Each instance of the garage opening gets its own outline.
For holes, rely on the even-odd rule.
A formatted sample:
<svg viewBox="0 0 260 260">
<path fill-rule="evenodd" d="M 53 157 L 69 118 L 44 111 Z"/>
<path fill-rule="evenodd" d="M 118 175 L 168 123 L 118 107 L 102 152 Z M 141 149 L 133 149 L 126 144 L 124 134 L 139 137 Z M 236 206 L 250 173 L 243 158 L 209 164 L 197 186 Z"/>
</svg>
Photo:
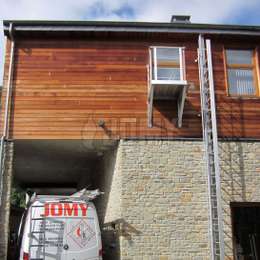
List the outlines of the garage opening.
<svg viewBox="0 0 260 260">
<path fill-rule="evenodd" d="M 260 259 L 260 203 L 232 203 L 231 206 L 233 233 L 234 255 L 236 260 L 256 260 Z"/>
<path fill-rule="evenodd" d="M 8 260 L 17 259 L 17 254 L 19 254 L 19 249 L 15 248 L 16 244 L 15 242 L 20 220 L 24 211 L 25 203 L 25 193 L 36 193 L 40 195 L 70 195 L 84 188 L 91 190 L 99 189 L 105 193 L 93 203 L 95 203 L 100 221 L 101 229 L 104 221 L 104 216 L 106 213 L 110 188 L 112 184 L 117 151 L 117 142 L 112 140 L 21 140 L 14 142 L 14 152 L 13 179 L 11 205 L 9 241 Z M 102 241 L 105 248 L 107 241 Z M 109 259 L 107 256 L 103 259 Z"/>
</svg>

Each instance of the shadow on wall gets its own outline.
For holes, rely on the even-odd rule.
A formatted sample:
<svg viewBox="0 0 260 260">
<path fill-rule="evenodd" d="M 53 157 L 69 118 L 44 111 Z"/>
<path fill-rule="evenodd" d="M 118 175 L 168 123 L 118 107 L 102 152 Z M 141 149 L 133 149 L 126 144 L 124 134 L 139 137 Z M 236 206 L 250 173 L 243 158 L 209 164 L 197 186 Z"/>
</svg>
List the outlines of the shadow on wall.
<svg viewBox="0 0 260 260">
<path fill-rule="evenodd" d="M 235 201 L 244 202 L 247 200 L 246 195 L 245 175 L 244 168 L 244 157 L 243 144 L 240 142 L 230 142 L 228 141 L 224 143 L 221 142 L 219 146 L 220 161 L 221 179 L 222 198 L 222 202 L 224 225 L 225 247 L 225 252 L 227 257 L 231 257 L 233 254 L 232 239 L 232 229 L 231 216 L 230 203 Z"/>
<path fill-rule="evenodd" d="M 118 235 L 110 230 L 109 231 L 104 228 L 105 224 L 105 220 L 107 213 L 114 209 L 109 206 L 110 201 L 112 192 L 112 185 L 115 178 L 114 174 L 115 174 L 116 169 L 117 152 L 117 148 L 104 153 L 100 159 L 100 161 L 97 167 L 96 173 L 97 175 L 93 181 L 96 187 L 94 188 L 98 188 L 105 193 L 96 200 L 96 206 L 99 218 L 100 225 L 102 237 L 102 244 L 103 248 L 104 260 L 113 260 L 111 259 L 120 260 L 120 243 Z M 116 205 L 113 206 L 116 207 Z"/>
<path fill-rule="evenodd" d="M 188 99 L 185 100 L 182 128 L 177 128 L 178 114 L 176 101 L 174 100 L 163 101 L 157 100 L 154 101 L 154 111 L 153 116 L 156 112 L 162 115 L 162 119 L 157 116 L 153 117 L 153 126 L 161 129 L 161 135 L 166 136 L 170 135 L 170 136 L 174 134 L 174 131 L 183 131 L 189 128 L 194 127 L 193 136 L 196 137 L 200 136 L 200 130 L 198 131 L 201 125 L 201 121 L 200 108 L 197 104 L 195 104 Z M 191 96 L 196 96 L 193 94 L 187 94 Z"/>
<path fill-rule="evenodd" d="M 244 202 L 246 200 L 245 169 L 244 161 L 245 157 L 243 147 L 243 143 L 238 139 L 245 136 L 245 129 L 246 121 L 244 104 L 244 100 L 239 98 L 233 99 L 234 98 L 223 99 L 218 95 L 216 96 L 217 108 L 217 114 L 218 130 L 219 136 L 224 137 L 224 142 L 219 142 L 219 151 L 220 163 L 221 181 L 223 218 L 224 222 L 225 252 L 227 259 L 233 259 L 232 230 L 231 215 L 230 202 L 235 201 Z"/>
<path fill-rule="evenodd" d="M 98 188 L 105 193 L 101 196 L 95 201 L 95 203 L 99 217 L 99 218 L 102 235 L 102 241 L 104 254 L 103 256 L 104 260 L 120 260 L 120 237 L 124 237 L 130 244 L 132 241 L 132 236 L 140 234 L 134 227 L 130 225 L 122 218 L 121 211 L 121 176 L 119 171 L 118 166 L 120 160 L 117 148 L 115 148 L 108 151 L 104 152 L 97 165 L 96 170 L 92 177 L 93 188 Z"/>
<path fill-rule="evenodd" d="M 111 238 L 109 240 L 111 243 L 107 245 L 107 247 L 105 250 L 105 254 L 108 256 L 104 258 L 107 259 L 113 259 L 118 260 L 120 259 L 119 250 L 116 250 L 117 254 L 112 256 L 113 255 L 109 252 L 115 250 L 117 246 L 121 245 L 120 244 L 119 237 L 123 237 L 130 243 L 132 243 L 132 236 L 135 235 L 139 235 L 142 233 L 136 229 L 131 225 L 121 218 L 116 220 L 112 222 L 108 222 L 103 225 L 103 233 L 104 237 L 109 238 Z"/>
</svg>

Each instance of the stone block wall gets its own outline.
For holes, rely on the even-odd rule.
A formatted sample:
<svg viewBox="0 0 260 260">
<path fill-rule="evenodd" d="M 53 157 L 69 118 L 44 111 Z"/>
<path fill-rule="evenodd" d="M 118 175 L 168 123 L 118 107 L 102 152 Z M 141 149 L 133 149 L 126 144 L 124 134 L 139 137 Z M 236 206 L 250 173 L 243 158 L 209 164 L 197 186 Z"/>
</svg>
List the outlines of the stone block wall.
<svg viewBox="0 0 260 260">
<path fill-rule="evenodd" d="M 4 162 L 3 186 L 2 195 L 2 199 L 0 209 L 0 258 L 1 260 L 5 260 L 7 257 L 7 245 L 8 241 L 9 225 L 10 203 L 11 189 L 12 182 L 13 150 L 13 143 L 11 142 L 7 142 L 6 145 L 6 154 Z"/>
<path fill-rule="evenodd" d="M 207 259 L 209 255 L 208 230 L 208 210 L 206 176 L 204 172 L 204 164 L 202 158 L 202 143 L 194 141 L 123 141 L 121 142 L 122 197 L 122 217 L 127 224 L 128 228 L 126 232 L 120 237 L 121 249 L 121 259 L 127 260 L 142 259 L 152 260 L 189 259 Z"/>
<path fill-rule="evenodd" d="M 122 224 L 115 226 L 114 236 L 109 240 L 113 243 L 113 239 L 118 241 L 115 245 L 119 247 L 114 249 L 119 254 L 117 259 L 126 260 L 134 260 L 145 259 L 149 260 L 210 259 L 210 247 L 208 229 L 209 224 L 208 217 L 208 202 L 207 179 L 205 170 L 203 145 L 202 141 L 158 141 L 122 140 L 119 145 L 116 156 L 115 172 L 109 171 L 113 179 L 107 187 L 111 187 L 109 199 L 107 216 L 112 216 L 111 212 L 117 212 Z M 225 249 L 226 259 L 233 259 L 232 234 L 231 223 L 230 202 L 260 202 L 260 142 L 220 142 L 219 146 L 222 188 L 222 200 L 224 220 L 225 242 Z M 109 220 L 117 220 L 115 216 Z"/>
<path fill-rule="evenodd" d="M 107 151 L 101 159 L 94 177 L 96 181 L 95 185 L 106 193 L 95 202 L 99 213 L 106 260 L 167 260 L 210 259 L 210 248 L 208 228 L 209 224 L 208 217 L 208 196 L 203 145 L 202 141 L 136 140 L 121 140 L 117 148 L 112 151 Z M 260 202 L 260 142 L 219 142 L 220 163 L 222 187 L 222 203 L 223 207 L 226 259 L 233 259 L 231 216 L 230 202 Z M 8 232 L 8 219 L 9 215 L 12 167 L 13 144 L 9 142 L 4 179 L 4 193 L 0 214 L 0 227 L 1 231 L 0 242 L 0 259 L 5 259 L 7 246 Z"/>
<path fill-rule="evenodd" d="M 233 259 L 232 229 L 231 222 L 231 211 L 230 202 L 260 202 L 260 142 L 247 142 L 219 142 L 219 149 L 220 162 L 221 178 L 222 200 L 224 224 L 225 246 L 225 251 L 226 259 Z"/>
</svg>

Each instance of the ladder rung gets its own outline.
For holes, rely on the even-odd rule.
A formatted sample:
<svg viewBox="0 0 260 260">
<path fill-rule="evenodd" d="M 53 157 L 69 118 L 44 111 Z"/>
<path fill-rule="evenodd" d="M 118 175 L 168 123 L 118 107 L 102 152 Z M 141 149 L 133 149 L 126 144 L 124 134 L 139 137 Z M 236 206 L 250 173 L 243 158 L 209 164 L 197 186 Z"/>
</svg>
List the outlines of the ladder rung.
<svg viewBox="0 0 260 260">
<path fill-rule="evenodd" d="M 44 220 L 46 218 L 41 217 L 43 218 L 33 218 L 30 220 Z"/>
</svg>

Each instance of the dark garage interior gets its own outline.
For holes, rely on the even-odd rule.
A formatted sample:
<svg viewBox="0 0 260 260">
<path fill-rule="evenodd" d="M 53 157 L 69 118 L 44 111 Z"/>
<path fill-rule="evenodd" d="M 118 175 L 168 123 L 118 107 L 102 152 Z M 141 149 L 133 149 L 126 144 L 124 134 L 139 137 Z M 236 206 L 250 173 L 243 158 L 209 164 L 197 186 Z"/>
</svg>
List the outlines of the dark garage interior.
<svg viewBox="0 0 260 260">
<path fill-rule="evenodd" d="M 236 260 L 255 260 L 260 259 L 260 203 L 231 203 L 232 214 L 233 232 L 234 254 Z"/>
<path fill-rule="evenodd" d="M 106 193 L 95 202 L 102 226 L 102 220 L 105 210 L 104 206 L 107 202 L 107 197 L 109 193 L 109 182 L 104 187 L 104 180 L 105 174 L 103 164 L 104 160 L 112 160 L 111 165 L 113 165 L 114 158 L 111 157 L 117 146 L 117 142 L 109 140 L 100 140 L 98 141 L 90 140 L 25 140 L 23 141 L 15 141 L 14 148 L 14 171 L 12 186 L 16 193 L 12 195 L 10 219 L 9 244 L 8 257 L 9 260 L 17 259 L 18 248 L 16 247 L 17 233 L 22 215 L 24 211 L 24 200 L 26 192 L 33 193 L 51 195 L 69 195 L 84 188 L 91 190 L 98 188 Z M 106 176 L 107 181 L 111 180 L 111 177 Z M 108 159 L 106 156 L 110 154 Z"/>
</svg>

